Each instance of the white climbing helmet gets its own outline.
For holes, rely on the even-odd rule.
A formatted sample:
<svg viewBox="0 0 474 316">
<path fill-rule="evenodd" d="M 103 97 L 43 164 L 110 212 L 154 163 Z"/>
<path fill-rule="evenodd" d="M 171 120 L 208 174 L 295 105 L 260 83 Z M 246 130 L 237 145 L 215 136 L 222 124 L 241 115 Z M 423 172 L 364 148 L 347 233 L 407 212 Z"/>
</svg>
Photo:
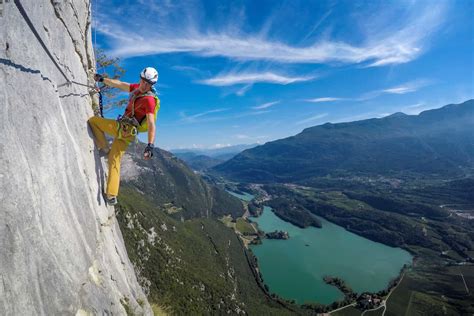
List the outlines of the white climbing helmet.
<svg viewBox="0 0 474 316">
<path fill-rule="evenodd" d="M 146 67 L 140 74 L 140 78 L 152 85 L 154 85 L 158 80 L 158 73 L 156 69 L 151 67 Z"/>
</svg>

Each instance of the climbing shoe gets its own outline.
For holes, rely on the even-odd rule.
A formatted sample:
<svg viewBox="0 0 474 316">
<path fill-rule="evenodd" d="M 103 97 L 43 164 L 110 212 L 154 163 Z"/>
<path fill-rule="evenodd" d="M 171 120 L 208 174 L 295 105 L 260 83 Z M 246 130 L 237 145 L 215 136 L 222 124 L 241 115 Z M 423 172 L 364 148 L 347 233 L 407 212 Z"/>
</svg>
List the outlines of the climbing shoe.
<svg viewBox="0 0 474 316">
<path fill-rule="evenodd" d="M 117 204 L 117 197 L 115 196 L 110 196 L 112 197 L 105 196 L 105 200 L 107 204 L 112 206 Z"/>
</svg>

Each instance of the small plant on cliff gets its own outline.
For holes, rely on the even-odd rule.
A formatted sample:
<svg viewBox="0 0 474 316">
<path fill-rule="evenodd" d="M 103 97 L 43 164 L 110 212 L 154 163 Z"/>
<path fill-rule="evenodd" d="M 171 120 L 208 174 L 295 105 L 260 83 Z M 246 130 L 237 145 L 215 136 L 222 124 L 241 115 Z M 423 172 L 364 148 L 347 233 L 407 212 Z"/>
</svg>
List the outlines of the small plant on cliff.
<svg viewBox="0 0 474 316">
<path fill-rule="evenodd" d="M 120 79 L 125 74 L 126 70 L 120 65 L 121 61 L 120 58 L 107 56 L 103 50 L 98 47 L 95 51 L 96 65 L 97 73 L 101 74 L 105 77 L 115 79 Z M 125 106 L 127 102 L 127 98 L 124 98 L 118 89 L 112 89 L 104 85 L 101 89 L 102 95 L 104 99 L 104 111 L 113 107 L 121 107 Z"/>
</svg>

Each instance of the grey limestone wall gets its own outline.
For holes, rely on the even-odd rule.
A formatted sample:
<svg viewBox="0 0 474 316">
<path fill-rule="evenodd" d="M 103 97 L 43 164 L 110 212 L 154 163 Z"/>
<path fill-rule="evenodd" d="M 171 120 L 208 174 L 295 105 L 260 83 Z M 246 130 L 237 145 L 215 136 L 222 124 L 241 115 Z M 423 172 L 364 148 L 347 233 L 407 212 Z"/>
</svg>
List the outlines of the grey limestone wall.
<svg viewBox="0 0 474 316">
<path fill-rule="evenodd" d="M 21 15 L 13 0 L 2 0 L 0 4 L 0 201 L 0 315 L 123 315 L 131 311 L 136 315 L 152 313 L 146 297 L 139 285 L 133 267 L 128 258 L 121 233 L 112 208 L 105 205 L 101 193 L 105 175 L 105 164 L 97 155 L 86 119 L 92 116 L 90 88 L 76 85 L 64 85 L 66 80 L 45 52 Z M 90 4 L 88 0 L 20 0 L 39 34 L 69 79 L 91 85 L 94 63 L 90 30 Z"/>
</svg>

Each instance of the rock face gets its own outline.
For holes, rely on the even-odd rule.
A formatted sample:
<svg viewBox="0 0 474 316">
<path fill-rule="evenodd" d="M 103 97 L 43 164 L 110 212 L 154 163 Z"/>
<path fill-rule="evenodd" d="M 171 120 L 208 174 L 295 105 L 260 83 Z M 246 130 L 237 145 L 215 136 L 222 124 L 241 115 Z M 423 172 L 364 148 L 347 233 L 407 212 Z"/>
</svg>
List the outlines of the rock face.
<svg viewBox="0 0 474 316">
<path fill-rule="evenodd" d="M 128 313 L 147 315 L 153 314 L 140 286 L 125 249 L 123 239 L 112 208 L 105 205 L 101 194 L 105 176 L 105 165 L 96 154 L 91 133 L 86 120 L 93 115 L 91 94 L 87 87 L 76 85 L 63 85 L 67 81 L 48 56 L 21 15 L 14 0 L 0 2 L 0 109 L 1 113 L 0 128 L 2 135 L 0 139 L 0 315 L 124 315 Z M 94 63 L 90 30 L 90 5 L 88 0 L 47 1 L 43 0 L 20 0 L 38 33 L 69 80 L 91 85 Z"/>
</svg>

